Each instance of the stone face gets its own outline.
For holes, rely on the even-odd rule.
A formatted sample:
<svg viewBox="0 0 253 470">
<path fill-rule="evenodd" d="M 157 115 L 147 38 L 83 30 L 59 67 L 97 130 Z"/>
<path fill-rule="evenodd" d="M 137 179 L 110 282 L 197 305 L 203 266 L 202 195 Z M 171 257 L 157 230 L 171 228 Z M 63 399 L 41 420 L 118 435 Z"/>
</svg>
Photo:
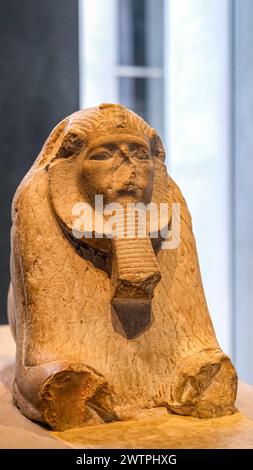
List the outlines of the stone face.
<svg viewBox="0 0 253 470">
<path fill-rule="evenodd" d="M 80 111 L 63 120 L 51 133 L 36 161 L 16 192 L 13 203 L 13 213 L 11 271 L 12 280 L 8 302 L 9 321 L 17 344 L 16 373 L 13 391 L 14 402 L 27 417 L 49 424 L 52 429 L 59 430 L 119 420 L 135 419 L 165 409 L 170 413 L 207 418 L 233 414 L 237 385 L 237 376 L 229 358 L 222 352 L 217 342 L 207 307 L 203 290 L 189 211 L 180 190 L 166 172 L 163 146 L 156 132 L 140 118 L 120 105 L 103 104 L 99 107 Z M 163 218 L 158 210 L 159 220 L 157 238 L 153 238 L 152 220 L 143 220 L 138 211 L 129 219 L 128 206 L 137 203 L 160 208 L 161 203 L 169 205 L 168 218 Z M 104 213 L 98 224 L 96 217 L 99 211 L 96 202 L 95 195 L 103 195 L 103 206 L 118 203 L 120 210 L 118 220 L 119 237 L 108 236 L 108 213 Z M 172 226 L 172 203 L 180 203 L 180 241 L 173 249 L 163 249 L 164 229 Z M 90 235 L 88 239 L 75 231 L 76 217 L 73 207 L 84 202 L 89 206 Z M 141 224 L 141 239 L 136 236 L 137 223 Z M 130 235 L 126 230 L 126 222 L 130 224 Z"/>
</svg>

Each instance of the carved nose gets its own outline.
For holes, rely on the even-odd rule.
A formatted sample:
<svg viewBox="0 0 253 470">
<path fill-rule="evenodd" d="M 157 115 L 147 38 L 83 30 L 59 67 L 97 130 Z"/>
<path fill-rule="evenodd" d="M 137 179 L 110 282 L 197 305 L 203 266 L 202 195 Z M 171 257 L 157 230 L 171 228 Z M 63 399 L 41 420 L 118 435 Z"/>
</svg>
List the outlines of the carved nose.
<svg viewBox="0 0 253 470">
<path fill-rule="evenodd" d="M 132 164 L 126 168 L 125 171 L 125 176 L 126 180 L 130 180 L 136 177 L 136 169 L 135 165 L 132 165 Z"/>
<path fill-rule="evenodd" d="M 120 164 L 121 168 L 122 169 L 123 169 L 125 174 L 129 177 L 137 176 L 136 175 L 136 164 L 135 160 L 130 157 L 129 154 L 128 154 L 124 152 L 122 155 L 123 157 Z"/>
<path fill-rule="evenodd" d="M 136 174 L 136 166 L 135 162 L 132 162 L 130 168 L 130 172 L 131 176 L 135 176 Z"/>
</svg>

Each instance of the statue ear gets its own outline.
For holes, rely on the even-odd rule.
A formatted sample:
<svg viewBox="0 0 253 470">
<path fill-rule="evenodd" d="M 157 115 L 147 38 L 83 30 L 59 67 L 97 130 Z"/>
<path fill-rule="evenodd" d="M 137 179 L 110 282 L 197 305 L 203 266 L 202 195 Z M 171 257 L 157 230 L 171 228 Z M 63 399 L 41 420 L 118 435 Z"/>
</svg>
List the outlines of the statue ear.
<svg viewBox="0 0 253 470">
<path fill-rule="evenodd" d="M 84 135 L 77 129 L 70 129 L 66 131 L 60 146 L 55 156 L 55 158 L 68 158 L 79 154 L 86 144 L 86 139 Z"/>
<path fill-rule="evenodd" d="M 47 166 L 47 169 L 49 177 L 49 195 L 52 208 L 56 217 L 68 230 L 72 230 L 72 211 L 75 203 L 86 202 L 86 196 L 80 180 L 80 160 L 78 157 L 81 151 L 85 149 L 87 142 L 86 136 L 82 133 L 78 127 L 73 127 L 67 126 L 53 157 Z"/>
<path fill-rule="evenodd" d="M 167 225 L 167 219 L 170 223 L 171 217 L 171 201 L 171 189 L 169 183 L 169 179 L 166 167 L 164 163 L 165 157 L 165 153 L 163 145 L 161 139 L 154 129 L 152 130 L 152 134 L 150 138 L 150 144 L 154 162 L 154 180 L 153 187 L 152 202 L 155 203 L 158 208 L 159 216 L 159 230 L 165 229 Z M 168 212 L 168 218 L 163 219 L 160 211 L 161 207 L 160 204 L 167 204 Z"/>
<path fill-rule="evenodd" d="M 150 144 L 152 155 L 157 158 L 162 162 L 164 162 L 165 158 L 165 151 L 160 137 L 155 130 L 152 130 L 152 134 L 150 140 Z"/>
<path fill-rule="evenodd" d="M 69 126 L 69 118 L 66 118 L 57 125 L 50 134 L 43 146 L 43 147 L 34 164 L 34 167 L 40 168 L 49 167 L 52 162 L 57 159 L 62 158 L 67 158 L 79 154 L 81 149 L 86 145 L 86 139 L 84 135 L 78 128 L 74 128 Z"/>
<path fill-rule="evenodd" d="M 61 143 L 66 129 L 68 125 L 68 118 L 66 118 L 62 121 L 54 128 L 45 142 L 40 153 L 35 161 L 33 168 L 43 168 L 47 166 L 52 160 L 55 156 Z"/>
<path fill-rule="evenodd" d="M 157 204 L 164 203 L 168 203 L 169 197 L 168 176 L 166 166 L 164 165 L 165 155 L 165 151 L 160 137 L 154 129 L 152 129 L 150 137 L 150 144 L 152 155 L 154 158 L 154 181 L 152 202 L 154 202 Z"/>
</svg>

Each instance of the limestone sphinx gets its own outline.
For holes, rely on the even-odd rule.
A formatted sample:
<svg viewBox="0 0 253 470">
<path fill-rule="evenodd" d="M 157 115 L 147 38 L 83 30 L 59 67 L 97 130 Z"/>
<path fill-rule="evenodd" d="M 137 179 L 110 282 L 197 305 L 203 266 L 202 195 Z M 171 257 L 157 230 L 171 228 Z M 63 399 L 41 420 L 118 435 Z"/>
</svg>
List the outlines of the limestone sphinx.
<svg viewBox="0 0 253 470">
<path fill-rule="evenodd" d="M 11 282 L 8 301 L 8 316 L 17 347 L 15 380 L 13 390 L 13 401 L 27 417 L 47 424 L 57 430 L 119 420 L 137 419 L 148 414 L 163 412 L 209 418 L 233 413 L 237 387 L 237 375 L 230 360 L 219 347 L 205 300 L 189 211 L 180 190 L 167 173 L 164 163 L 165 153 L 160 137 L 144 120 L 121 105 L 103 104 L 97 107 L 76 112 L 59 123 L 49 136 L 34 164 L 18 188 L 13 201 L 11 241 Z M 97 194 L 103 195 L 104 204 L 120 203 L 124 210 L 128 203 L 180 204 L 180 243 L 175 249 L 162 249 L 161 223 L 156 238 L 152 238 L 148 226 L 143 237 L 119 237 L 111 238 L 102 233 L 97 237 L 97 228 L 92 226 L 92 236 L 88 238 L 73 236 L 73 207 L 84 200 L 94 209 L 94 199 Z"/>
</svg>

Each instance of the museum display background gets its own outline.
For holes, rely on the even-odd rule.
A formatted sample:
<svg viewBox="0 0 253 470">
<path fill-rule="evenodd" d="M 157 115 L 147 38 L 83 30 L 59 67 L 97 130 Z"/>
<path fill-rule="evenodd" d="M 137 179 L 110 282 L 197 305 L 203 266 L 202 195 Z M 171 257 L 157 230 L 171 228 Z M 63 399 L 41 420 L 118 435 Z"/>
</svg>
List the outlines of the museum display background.
<svg viewBox="0 0 253 470">
<path fill-rule="evenodd" d="M 0 7 L 1 63 L 0 85 L 1 107 L 1 129 L 0 133 L 2 166 L 0 190 L 1 199 L 0 262 L 0 321 L 6 323 L 6 296 L 9 280 L 9 249 L 10 205 L 15 188 L 32 163 L 52 127 L 62 118 L 80 107 L 85 107 L 104 101 L 119 101 L 138 112 L 160 131 L 166 145 L 168 171 L 176 178 L 187 198 L 193 219 L 193 226 L 197 239 L 204 285 L 210 310 L 221 345 L 233 358 L 241 378 L 253 384 L 252 343 L 253 339 L 252 292 L 253 266 L 251 225 L 253 206 L 252 172 L 253 78 L 253 53 L 251 49 L 253 25 L 253 5 L 251 0 L 214 0 L 208 3 L 197 0 L 121 0 L 74 0 L 32 1 L 2 0 Z"/>
<path fill-rule="evenodd" d="M 6 310 L 6 299 L 9 282 L 9 234 L 11 225 L 10 214 L 11 202 L 15 189 L 33 162 L 49 132 L 59 121 L 79 107 L 78 76 L 78 5 L 76 1 L 60 0 L 46 0 L 42 2 L 38 0 L 11 1 L 3 0 L 0 5 L 0 57 L 1 62 L 0 85 L 0 123 L 1 160 L 2 168 L 0 174 L 1 226 L 0 235 L 0 317 L 1 323 L 7 323 Z"/>
</svg>

